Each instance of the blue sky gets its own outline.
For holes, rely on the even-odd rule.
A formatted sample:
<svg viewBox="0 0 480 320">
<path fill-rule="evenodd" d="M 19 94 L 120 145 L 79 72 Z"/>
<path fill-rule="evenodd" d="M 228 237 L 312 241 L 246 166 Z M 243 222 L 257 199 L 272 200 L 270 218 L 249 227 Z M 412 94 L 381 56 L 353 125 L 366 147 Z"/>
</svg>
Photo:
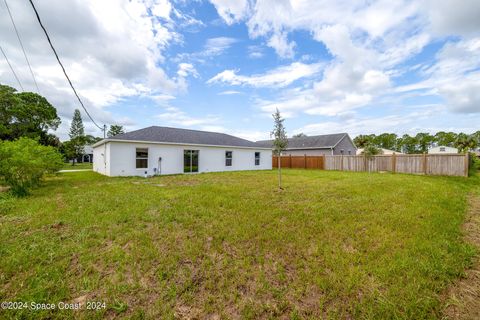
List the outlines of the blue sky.
<svg viewBox="0 0 480 320">
<path fill-rule="evenodd" d="M 309 135 L 344 132 L 352 135 L 387 132 L 403 133 L 432 132 L 443 130 L 472 132 L 480 130 L 480 1 L 465 0 L 461 6 L 454 0 L 430 1 L 308 1 L 256 1 L 238 0 L 186 1 L 150 0 L 71 1 L 50 0 L 38 2 L 38 9 L 72 80 L 97 122 L 124 125 L 128 131 L 152 125 L 161 125 L 224 132 L 255 140 L 268 138 L 272 125 L 271 114 L 277 107 L 286 118 L 285 124 L 289 135 L 303 132 Z M 41 91 L 57 108 L 63 122 L 57 133 L 65 139 L 73 109 L 79 107 L 68 88 L 26 1 L 10 3 Z M 0 6 L 0 30 L 5 37 L 2 44 L 26 90 L 34 91 L 34 87 L 4 6 Z M 0 82 L 18 87 L 7 65 L 0 63 Z M 95 136 L 101 134 L 83 115 L 87 131 Z"/>
</svg>

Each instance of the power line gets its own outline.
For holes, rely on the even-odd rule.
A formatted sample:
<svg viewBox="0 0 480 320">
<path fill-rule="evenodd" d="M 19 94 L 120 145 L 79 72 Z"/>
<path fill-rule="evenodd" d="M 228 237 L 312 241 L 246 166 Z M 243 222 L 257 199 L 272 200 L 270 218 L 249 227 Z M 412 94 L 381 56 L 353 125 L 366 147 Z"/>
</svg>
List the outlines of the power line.
<svg viewBox="0 0 480 320">
<path fill-rule="evenodd" d="M 44 26 L 42 22 L 35 6 L 32 0 L 28 0 L 31 4 L 36 16 L 38 21 L 46 36 L 50 46 L 55 55 L 56 58 L 58 62 L 61 67 L 64 74 L 74 93 L 82 107 L 94 125 L 98 127 L 101 130 L 105 130 L 105 127 L 101 127 L 96 123 L 87 110 L 79 96 L 76 91 L 70 79 L 67 74 L 65 69 L 52 43 L 47 31 Z"/>
<path fill-rule="evenodd" d="M 24 91 L 23 87 L 13 68 L 8 59 L 2 47 L 0 45 L 0 50 L 2 53 L 13 74 L 19 85 L 22 90 L 23 91 Z"/>
<path fill-rule="evenodd" d="M 12 15 L 8 5 L 7 0 L 4 0 L 4 2 L 11 20 L 13 26 L 17 37 L 21 47 L 26 61 L 33 79 L 35 86 L 37 90 L 37 93 L 41 93 L 40 92 L 35 76 L 33 72 L 29 61 L 25 50 L 18 31 Z"/>
</svg>

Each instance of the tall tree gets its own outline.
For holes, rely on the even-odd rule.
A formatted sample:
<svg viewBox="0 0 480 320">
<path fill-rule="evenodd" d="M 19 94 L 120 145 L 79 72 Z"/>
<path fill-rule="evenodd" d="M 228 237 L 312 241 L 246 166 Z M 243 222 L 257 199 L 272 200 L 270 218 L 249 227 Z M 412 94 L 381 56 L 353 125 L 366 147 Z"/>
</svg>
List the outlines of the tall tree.
<svg viewBox="0 0 480 320">
<path fill-rule="evenodd" d="M 78 109 L 75 109 L 69 133 L 70 140 L 69 147 L 70 151 L 69 154 L 72 158 L 72 165 L 75 165 L 75 159 L 82 155 L 84 151 L 85 139 L 84 127 L 80 112 Z"/>
<path fill-rule="evenodd" d="M 398 151 L 397 148 L 397 135 L 393 133 L 383 133 L 378 136 L 377 136 L 373 139 L 375 147 Z"/>
<path fill-rule="evenodd" d="M 480 148 L 480 130 L 472 134 L 473 138 L 475 139 L 477 144 L 477 148 Z"/>
<path fill-rule="evenodd" d="M 472 135 L 468 135 L 463 133 L 459 133 L 455 142 L 455 147 L 459 149 L 460 152 L 467 152 L 471 150 L 475 150 L 475 149 L 478 145 L 476 140 L 473 134 Z"/>
<path fill-rule="evenodd" d="M 398 144 L 402 152 L 407 154 L 411 154 L 418 153 L 417 148 L 417 142 L 416 138 L 411 136 L 407 134 L 405 134 L 400 138 L 399 139 Z"/>
<path fill-rule="evenodd" d="M 292 138 L 302 138 L 307 137 L 307 135 L 303 133 L 299 133 L 294 135 L 293 134 Z"/>
<path fill-rule="evenodd" d="M 109 131 L 107 132 L 107 136 L 110 137 L 112 137 L 116 135 L 125 133 L 123 126 L 119 125 L 111 125 Z"/>
<path fill-rule="evenodd" d="M 438 146 L 448 146 L 452 147 L 454 144 L 456 140 L 457 136 L 457 134 L 453 132 L 449 132 L 439 131 L 441 132 L 437 132 L 434 137 L 434 140 Z"/>
<path fill-rule="evenodd" d="M 274 120 L 274 127 L 270 136 L 274 138 L 273 143 L 273 153 L 277 156 L 278 162 L 278 176 L 279 188 L 282 189 L 281 165 L 281 159 L 280 159 L 282 151 L 286 149 L 288 142 L 286 133 L 285 128 L 283 123 L 285 119 L 282 118 L 280 113 L 278 109 L 276 109 L 276 112 L 272 115 Z"/>
<path fill-rule="evenodd" d="M 55 145 L 57 141 L 48 131 L 57 129 L 60 123 L 60 119 L 57 115 L 56 108 L 51 105 L 45 98 L 35 93 L 27 92 L 17 93 L 16 89 L 0 84 L 0 140 L 15 140 L 21 137 L 27 137 L 36 139 L 41 143 L 45 145 Z"/>
<path fill-rule="evenodd" d="M 418 133 L 415 137 L 415 138 L 417 141 L 417 150 L 421 153 L 426 153 L 431 146 L 432 146 L 434 141 L 434 137 L 428 133 Z"/>
<path fill-rule="evenodd" d="M 371 144 L 374 142 L 375 136 L 376 135 L 359 135 L 354 138 L 354 143 L 357 148 L 363 148 L 369 144 Z"/>
<path fill-rule="evenodd" d="M 99 137 L 95 137 L 91 135 L 86 135 L 85 138 L 85 143 L 89 145 L 94 144 L 97 142 L 102 140 L 103 139 Z"/>
</svg>

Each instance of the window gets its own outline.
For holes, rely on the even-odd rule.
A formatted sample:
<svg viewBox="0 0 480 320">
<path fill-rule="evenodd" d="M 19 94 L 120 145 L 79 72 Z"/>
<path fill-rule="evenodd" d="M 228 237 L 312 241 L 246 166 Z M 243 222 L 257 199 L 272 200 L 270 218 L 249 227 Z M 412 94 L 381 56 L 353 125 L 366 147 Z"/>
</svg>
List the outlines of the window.
<svg viewBox="0 0 480 320">
<path fill-rule="evenodd" d="M 136 168 L 139 169 L 144 169 L 148 168 L 148 148 L 136 148 Z"/>
<path fill-rule="evenodd" d="M 445 152 L 446 150 L 446 148 L 444 147 L 440 147 L 440 152 Z"/>
<path fill-rule="evenodd" d="M 351 155 L 351 150 L 348 150 L 348 154 Z"/>
<path fill-rule="evenodd" d="M 226 159 L 225 165 L 228 166 L 232 166 L 232 164 L 233 152 L 231 151 L 226 151 L 225 154 L 225 161 Z"/>
<path fill-rule="evenodd" d="M 184 173 L 198 172 L 199 156 L 199 150 L 184 150 Z"/>
<path fill-rule="evenodd" d="M 255 164 L 256 166 L 260 165 L 260 152 L 255 152 Z"/>
</svg>

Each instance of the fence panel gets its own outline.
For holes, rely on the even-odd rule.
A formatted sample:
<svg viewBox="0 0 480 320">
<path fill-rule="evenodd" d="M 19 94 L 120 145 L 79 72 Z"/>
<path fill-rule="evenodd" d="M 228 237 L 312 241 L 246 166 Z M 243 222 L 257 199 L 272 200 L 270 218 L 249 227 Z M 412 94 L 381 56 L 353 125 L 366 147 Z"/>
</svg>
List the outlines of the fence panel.
<svg viewBox="0 0 480 320">
<path fill-rule="evenodd" d="M 427 155 L 427 174 L 432 175 L 438 175 L 457 176 L 468 175 L 468 163 L 466 166 L 465 162 L 466 160 L 464 155 L 453 155 Z"/>
<path fill-rule="evenodd" d="M 461 154 L 447 154 L 443 155 L 423 154 L 418 154 L 396 155 L 377 155 L 368 158 L 362 155 L 357 156 L 347 155 L 299 156 L 281 156 L 281 168 L 294 168 L 317 169 L 351 171 L 365 171 L 374 172 L 383 171 L 414 174 L 440 175 L 455 176 L 468 176 L 468 156 Z M 278 159 L 275 155 L 272 159 L 272 166 L 276 169 Z"/>
<path fill-rule="evenodd" d="M 425 156 L 420 154 L 421 155 L 396 155 L 396 172 L 401 173 L 419 174 L 424 173 Z"/>
<path fill-rule="evenodd" d="M 281 168 L 295 168 L 316 169 L 324 169 L 324 160 L 323 156 L 281 156 Z M 278 165 L 278 157 L 274 156 L 272 158 L 272 167 L 277 169 Z"/>
</svg>

